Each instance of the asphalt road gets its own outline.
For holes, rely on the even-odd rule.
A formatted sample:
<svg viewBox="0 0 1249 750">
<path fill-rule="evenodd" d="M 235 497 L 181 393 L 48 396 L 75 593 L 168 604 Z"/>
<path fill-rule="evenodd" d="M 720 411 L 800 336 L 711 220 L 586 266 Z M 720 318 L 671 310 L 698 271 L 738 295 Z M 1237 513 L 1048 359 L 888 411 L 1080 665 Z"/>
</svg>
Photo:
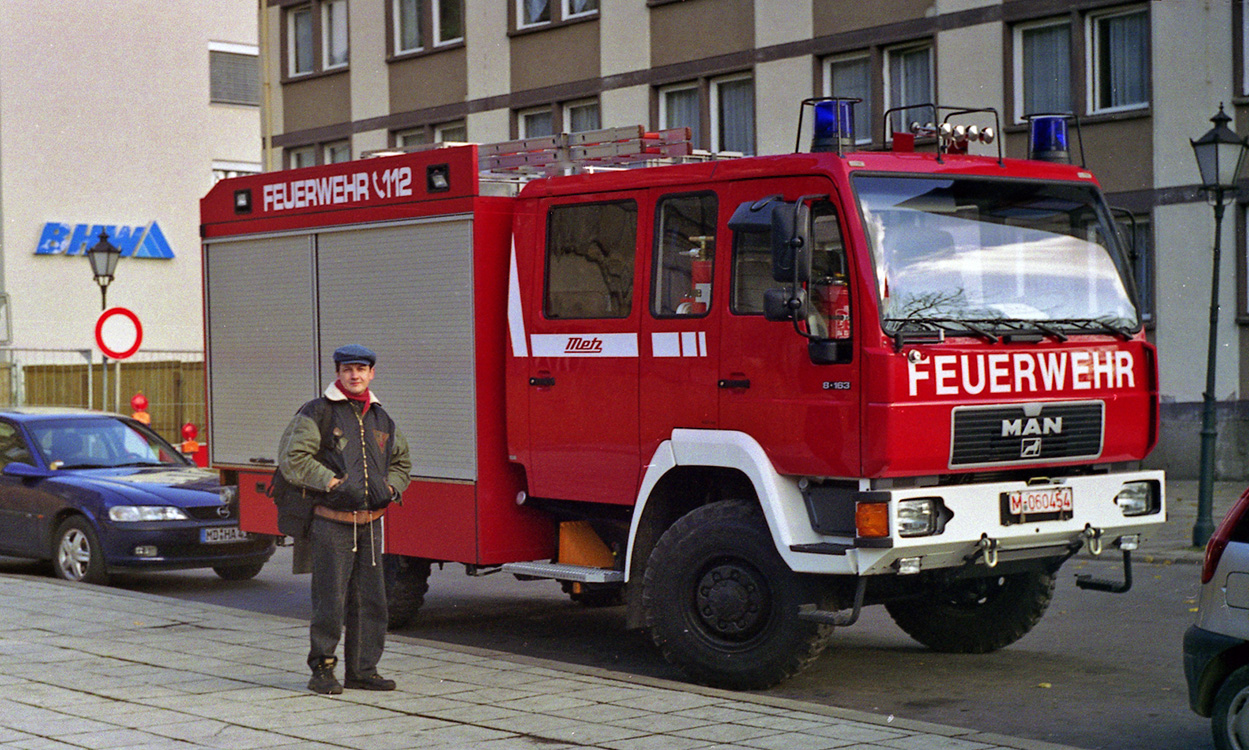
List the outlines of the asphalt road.
<svg viewBox="0 0 1249 750">
<path fill-rule="evenodd" d="M 838 631 L 829 650 L 810 670 L 766 693 L 814 702 L 1095 749 L 1118 750 L 1206 750 L 1213 747 L 1208 722 L 1189 711 L 1182 669 L 1181 636 L 1194 617 L 1199 571 L 1194 565 L 1135 565 L 1135 585 L 1128 594 L 1114 595 L 1077 590 L 1072 577 L 1079 571 L 1113 579 L 1121 574 L 1118 565 L 1078 558 L 1063 568 L 1051 610 L 1033 631 L 1011 647 L 989 655 L 940 655 L 917 645 L 893 625 L 883 607 L 867 608 L 857 625 Z M 664 678 L 681 679 L 679 672 L 664 663 L 644 636 L 623 630 L 623 608 L 588 609 L 569 601 L 553 581 L 519 582 L 503 573 L 470 579 L 457 564 L 431 575 L 431 590 L 418 618 L 402 635 L 474 646 Z M 298 618 L 308 617 L 308 577 L 289 574 L 289 549 L 281 549 L 257 580 L 234 583 L 220 580 L 210 571 L 114 576 L 113 585 L 149 593 Z M 43 566 L 0 558 L 0 572 L 48 574 Z"/>
</svg>

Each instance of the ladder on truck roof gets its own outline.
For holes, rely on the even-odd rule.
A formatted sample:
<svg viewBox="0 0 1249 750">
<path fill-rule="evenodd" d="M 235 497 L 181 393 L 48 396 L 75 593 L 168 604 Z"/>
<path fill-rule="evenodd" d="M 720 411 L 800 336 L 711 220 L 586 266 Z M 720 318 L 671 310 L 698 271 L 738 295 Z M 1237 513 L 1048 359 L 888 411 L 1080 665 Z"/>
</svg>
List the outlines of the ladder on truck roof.
<svg viewBox="0 0 1249 750">
<path fill-rule="evenodd" d="M 524 182 L 534 178 L 656 166 L 742 156 L 734 151 L 717 154 L 692 148 L 690 127 L 682 127 L 656 131 L 647 131 L 639 125 L 566 133 L 487 144 L 478 144 L 479 173 L 485 179 Z M 456 142 L 440 142 L 372 152 L 366 156 L 378 156 L 405 152 L 424 151 L 467 144 Z"/>
</svg>

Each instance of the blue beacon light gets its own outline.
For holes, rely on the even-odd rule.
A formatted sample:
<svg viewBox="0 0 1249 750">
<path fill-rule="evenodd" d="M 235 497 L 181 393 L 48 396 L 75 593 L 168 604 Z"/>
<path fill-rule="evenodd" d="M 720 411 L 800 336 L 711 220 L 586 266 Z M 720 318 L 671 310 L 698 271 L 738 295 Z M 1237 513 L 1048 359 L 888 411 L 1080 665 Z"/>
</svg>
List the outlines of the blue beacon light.
<svg viewBox="0 0 1249 750">
<path fill-rule="evenodd" d="M 1068 134 L 1066 117 L 1059 115 L 1043 115 L 1030 118 L 1030 130 L 1029 159 L 1070 164 L 1070 154 L 1068 148 Z"/>
<path fill-rule="evenodd" d="M 824 152 L 837 151 L 840 147 L 854 143 L 854 102 L 843 100 L 830 100 L 816 103 L 814 107 L 814 129 L 811 147 L 811 152 Z"/>
</svg>

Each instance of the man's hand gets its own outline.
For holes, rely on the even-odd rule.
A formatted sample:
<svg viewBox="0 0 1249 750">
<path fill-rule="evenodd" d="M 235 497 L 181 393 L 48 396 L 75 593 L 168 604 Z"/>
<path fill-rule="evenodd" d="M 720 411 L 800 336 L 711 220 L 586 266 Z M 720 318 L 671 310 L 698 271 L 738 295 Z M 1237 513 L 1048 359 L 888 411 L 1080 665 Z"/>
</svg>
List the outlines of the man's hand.
<svg viewBox="0 0 1249 750">
<path fill-rule="evenodd" d="M 343 483 L 344 479 L 336 476 L 332 478 L 329 482 L 326 487 L 327 492 L 333 491 L 336 487 Z"/>
</svg>

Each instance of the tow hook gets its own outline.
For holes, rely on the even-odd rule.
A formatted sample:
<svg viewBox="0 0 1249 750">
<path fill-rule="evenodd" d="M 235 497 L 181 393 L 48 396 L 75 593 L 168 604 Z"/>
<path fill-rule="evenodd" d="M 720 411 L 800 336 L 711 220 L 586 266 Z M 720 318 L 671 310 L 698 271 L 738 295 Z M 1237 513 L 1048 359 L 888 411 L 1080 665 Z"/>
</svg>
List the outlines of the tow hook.
<svg viewBox="0 0 1249 750">
<path fill-rule="evenodd" d="M 1131 549 L 1136 548 L 1137 538 L 1126 537 L 1119 545 L 1123 558 L 1124 577 L 1122 582 L 1094 578 L 1091 574 L 1076 575 L 1076 583 L 1079 588 L 1110 593 L 1124 593 L 1130 590 L 1132 582 Z M 1082 533 L 1088 540 L 1090 553 L 1098 556 L 1102 551 L 1102 531 L 1087 525 Z M 1127 539 L 1131 539 L 1131 543 L 1124 543 Z"/>
<path fill-rule="evenodd" d="M 993 568 L 997 566 L 998 560 L 999 540 L 990 538 L 987 534 L 983 534 L 977 545 L 983 556 L 985 565 L 989 568 Z"/>
<path fill-rule="evenodd" d="M 841 627 L 847 627 L 854 624 L 859 617 L 863 604 L 867 579 L 867 576 L 860 576 L 857 581 L 852 609 L 848 614 L 818 609 L 818 605 L 813 603 L 800 605 L 797 616 L 799 620 L 813 622 Z"/>
</svg>

